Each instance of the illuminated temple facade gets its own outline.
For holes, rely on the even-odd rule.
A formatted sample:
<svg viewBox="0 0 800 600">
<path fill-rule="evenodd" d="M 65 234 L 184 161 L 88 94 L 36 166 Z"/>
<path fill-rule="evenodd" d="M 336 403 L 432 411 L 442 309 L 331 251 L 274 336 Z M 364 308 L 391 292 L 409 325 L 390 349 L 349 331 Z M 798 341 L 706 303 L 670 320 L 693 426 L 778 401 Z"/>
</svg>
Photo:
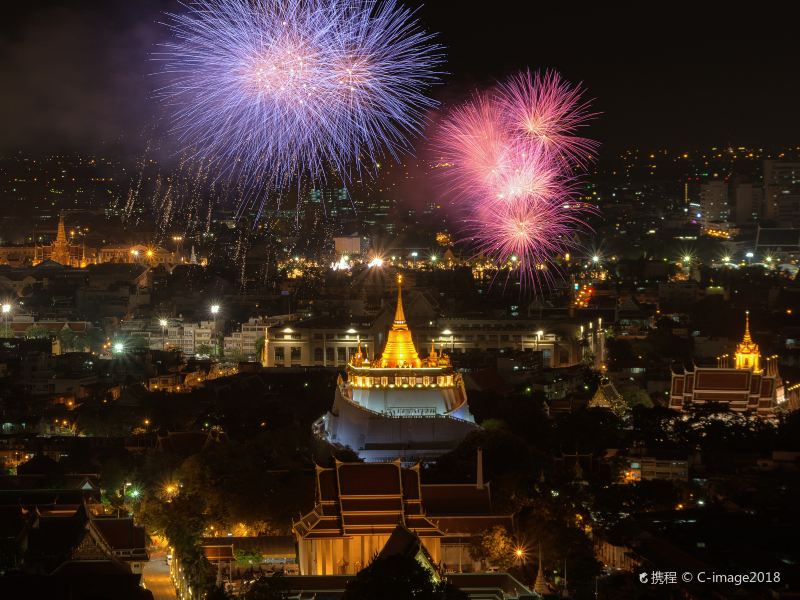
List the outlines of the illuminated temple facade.
<svg viewBox="0 0 800 600">
<path fill-rule="evenodd" d="M 428 357 L 420 358 L 404 315 L 401 276 L 398 280 L 398 294 L 396 311 L 383 353 L 379 357 L 369 358 L 368 351 L 360 345 L 347 366 L 347 380 L 339 378 L 333 408 L 314 425 L 317 433 L 334 445 L 350 447 L 366 462 L 384 462 L 399 459 L 407 464 L 436 457 L 452 449 L 469 433 L 478 428 L 469 409 L 461 375 L 453 370 L 449 357 L 431 347 Z"/>
<path fill-rule="evenodd" d="M 735 412 L 768 415 L 773 413 L 784 401 L 784 386 L 777 367 L 777 356 L 762 357 L 758 345 L 751 337 L 749 325 L 749 314 L 747 314 L 743 339 L 737 346 L 735 354 L 718 357 L 718 367 L 696 367 L 672 373 L 669 407 L 673 409 L 682 411 L 694 406 L 701 406 L 707 404 L 715 404 L 725 407 Z"/>
</svg>

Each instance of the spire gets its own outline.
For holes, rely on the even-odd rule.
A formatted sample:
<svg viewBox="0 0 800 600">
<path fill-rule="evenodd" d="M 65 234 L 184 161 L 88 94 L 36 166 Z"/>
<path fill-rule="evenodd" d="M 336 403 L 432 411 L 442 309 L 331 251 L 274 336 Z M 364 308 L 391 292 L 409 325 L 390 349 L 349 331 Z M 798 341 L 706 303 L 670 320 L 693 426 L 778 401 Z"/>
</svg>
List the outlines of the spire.
<svg viewBox="0 0 800 600">
<path fill-rule="evenodd" d="M 539 542 L 538 553 L 538 570 L 536 578 L 534 585 L 534 592 L 541 595 L 548 595 L 550 592 L 549 588 L 545 580 L 543 571 L 542 562 L 542 556 L 541 545 Z"/>
<path fill-rule="evenodd" d="M 394 321 L 388 334 L 385 348 L 380 360 L 380 367 L 385 368 L 412 367 L 420 367 L 422 363 L 419 357 L 413 342 L 411 333 L 406 322 L 402 302 L 402 275 L 397 275 L 398 289 L 397 304 Z"/>
<path fill-rule="evenodd" d="M 750 334 L 749 323 L 749 310 L 745 311 L 746 319 L 745 331 L 743 339 L 743 343 L 747 344 L 748 343 L 752 343 L 752 339 Z"/>
<path fill-rule="evenodd" d="M 65 226 L 64 217 L 63 213 L 60 213 L 58 225 L 57 230 L 56 244 L 66 244 L 67 240 Z"/>
<path fill-rule="evenodd" d="M 403 306 L 402 301 L 402 284 L 403 278 L 402 274 L 398 274 L 397 279 L 398 286 L 397 299 L 396 310 L 394 320 L 394 325 L 406 325 Z"/>
<path fill-rule="evenodd" d="M 750 369 L 756 372 L 760 372 L 760 350 L 758 344 L 754 342 L 750 334 L 749 321 L 749 311 L 746 311 L 746 319 L 744 336 L 742 340 L 737 346 L 734 357 L 735 361 L 735 368 L 740 369 Z"/>
</svg>

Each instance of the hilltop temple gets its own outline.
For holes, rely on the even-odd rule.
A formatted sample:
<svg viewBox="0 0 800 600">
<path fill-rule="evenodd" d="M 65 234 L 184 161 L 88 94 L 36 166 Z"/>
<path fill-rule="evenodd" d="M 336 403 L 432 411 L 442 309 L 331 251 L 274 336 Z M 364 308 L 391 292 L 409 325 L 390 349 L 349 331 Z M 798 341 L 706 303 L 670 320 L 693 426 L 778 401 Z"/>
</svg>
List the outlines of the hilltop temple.
<svg viewBox="0 0 800 600">
<path fill-rule="evenodd" d="M 696 367 L 672 373 L 672 377 L 669 407 L 682 412 L 690 407 L 713 403 L 725 407 L 734 412 L 770 415 L 784 402 L 784 386 L 777 367 L 777 356 L 762 357 L 757 343 L 753 340 L 750 332 L 748 311 L 746 318 L 744 335 L 733 356 L 727 354 L 719 357 L 717 367 Z"/>
<path fill-rule="evenodd" d="M 396 313 L 381 357 L 368 358 L 368 351 L 359 347 L 347 366 L 347 380 L 339 378 L 332 409 L 315 424 L 315 432 L 332 444 L 349 447 L 367 462 L 385 462 L 399 459 L 405 464 L 432 459 L 452 449 L 469 433 L 478 428 L 470 411 L 462 378 L 452 367 L 449 357 L 432 346 L 427 358 L 420 358 L 405 318 L 402 300 L 402 276 L 399 276 Z"/>
</svg>

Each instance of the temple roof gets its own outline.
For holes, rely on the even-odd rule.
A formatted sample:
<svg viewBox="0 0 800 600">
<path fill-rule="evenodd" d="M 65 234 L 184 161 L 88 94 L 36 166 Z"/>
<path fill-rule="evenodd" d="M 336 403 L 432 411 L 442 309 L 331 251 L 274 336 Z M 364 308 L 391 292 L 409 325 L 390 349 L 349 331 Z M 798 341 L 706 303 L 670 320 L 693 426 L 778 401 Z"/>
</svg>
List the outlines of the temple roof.
<svg viewBox="0 0 800 600">
<path fill-rule="evenodd" d="M 388 535 L 400 524 L 417 535 L 432 537 L 446 535 L 471 535 L 496 525 L 502 525 L 511 528 L 513 524 L 511 515 L 497 515 L 492 513 L 489 485 L 478 488 L 475 484 L 420 484 L 420 465 L 409 468 L 402 467 L 399 461 L 388 463 L 345 463 L 336 461 L 334 468 L 317 467 L 317 503 L 313 509 L 293 524 L 293 530 L 303 538 L 327 538 L 351 535 L 378 534 Z"/>
<path fill-rule="evenodd" d="M 753 341 L 749 329 L 749 310 L 746 313 L 746 322 L 744 335 L 742 341 L 737 345 L 736 354 L 758 354 L 760 353 L 758 344 Z"/>
<path fill-rule="evenodd" d="M 398 293 L 396 310 L 394 320 L 388 335 L 386 344 L 380 360 L 380 368 L 394 368 L 406 366 L 413 367 L 421 367 L 421 361 L 413 342 L 412 337 L 405 318 L 402 301 L 402 275 L 398 275 Z"/>
</svg>

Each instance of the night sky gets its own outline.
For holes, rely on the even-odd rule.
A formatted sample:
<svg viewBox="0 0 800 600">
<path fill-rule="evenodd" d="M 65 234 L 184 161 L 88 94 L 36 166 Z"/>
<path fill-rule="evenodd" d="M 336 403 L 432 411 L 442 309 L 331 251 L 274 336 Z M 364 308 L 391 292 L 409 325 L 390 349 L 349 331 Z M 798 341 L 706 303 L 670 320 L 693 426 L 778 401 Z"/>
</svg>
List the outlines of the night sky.
<svg viewBox="0 0 800 600">
<path fill-rule="evenodd" d="M 458 2 L 439 0 L 422 5 L 420 15 L 427 29 L 437 31 L 447 48 L 449 78 L 434 94 L 445 102 L 457 101 L 476 85 L 485 85 L 518 68 L 556 67 L 567 79 L 584 82 L 602 115 L 589 134 L 602 142 L 606 153 L 633 146 L 687 148 L 719 144 L 775 146 L 800 143 L 798 52 L 796 37 L 797 9 L 770 3 L 752 4 L 748 12 L 731 3 L 695 4 L 624 2 Z M 173 0 L 42 0 L 5 7 L 0 40 L 3 59 L 0 65 L 0 149 L 52 150 L 60 147 L 94 152 L 102 142 L 136 151 L 157 121 L 159 108 L 150 96 L 157 79 L 148 75 L 157 69 L 148 56 L 166 30 L 157 22 L 163 8 L 179 8 Z"/>
</svg>

